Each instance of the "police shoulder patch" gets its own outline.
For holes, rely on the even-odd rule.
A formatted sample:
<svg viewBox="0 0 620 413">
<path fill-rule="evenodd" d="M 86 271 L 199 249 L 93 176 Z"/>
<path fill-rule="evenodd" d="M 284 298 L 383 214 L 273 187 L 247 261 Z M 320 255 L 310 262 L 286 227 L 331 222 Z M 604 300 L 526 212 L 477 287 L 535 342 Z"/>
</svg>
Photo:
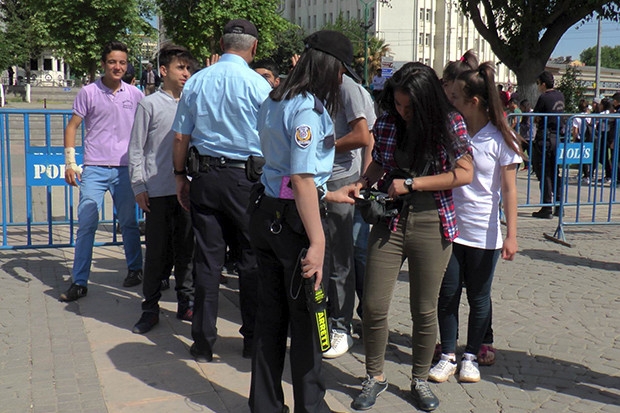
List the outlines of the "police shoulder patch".
<svg viewBox="0 0 620 413">
<path fill-rule="evenodd" d="M 312 134 L 311 127 L 307 125 L 298 125 L 295 131 L 295 141 L 298 146 L 302 148 L 306 148 L 311 144 L 312 140 Z"/>
</svg>

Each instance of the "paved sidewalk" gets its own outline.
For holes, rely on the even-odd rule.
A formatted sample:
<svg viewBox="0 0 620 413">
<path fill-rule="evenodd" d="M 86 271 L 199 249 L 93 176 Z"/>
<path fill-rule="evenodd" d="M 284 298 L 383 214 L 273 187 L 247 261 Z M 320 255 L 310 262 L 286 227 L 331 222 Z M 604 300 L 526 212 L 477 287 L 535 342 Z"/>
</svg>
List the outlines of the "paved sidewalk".
<svg viewBox="0 0 620 413">
<path fill-rule="evenodd" d="M 174 290 L 164 292 L 160 325 L 143 337 L 129 331 L 140 315 L 140 287 L 125 289 L 120 287 L 125 274 L 122 250 L 118 247 L 97 247 L 88 297 L 69 304 L 57 302 L 58 294 L 68 287 L 73 250 L 69 249 L 2 251 L 0 257 L 0 278 L 3 288 L 0 304 L 0 412 L 246 412 L 251 362 L 241 358 L 242 339 L 238 332 L 239 318 L 236 279 L 232 276 L 220 295 L 219 333 L 214 363 L 197 364 L 189 357 L 190 325 L 175 318 Z M 620 230 L 616 227 L 578 228 L 567 231 L 575 245 L 571 249 L 543 240 L 542 232 L 553 232 L 556 222 L 530 219 L 528 210 L 520 212 L 520 253 L 515 262 L 499 262 L 494 285 L 494 326 L 499 357 L 494 367 L 483 367 L 481 383 L 461 385 L 454 379 L 433 387 L 441 401 L 439 412 L 620 412 L 620 254 Z M 410 372 L 410 324 L 405 272 L 401 274 L 393 302 L 386 371 L 390 384 L 372 412 L 416 412 L 408 393 Z M 349 404 L 359 389 L 364 370 L 362 342 L 357 339 L 350 354 L 324 363 L 329 405 L 336 411 L 350 411 Z M 292 404 L 289 376 L 284 378 L 288 404 Z M 464 303 L 462 320 L 466 319 Z M 467 335 L 462 328 L 460 338 Z"/>
</svg>

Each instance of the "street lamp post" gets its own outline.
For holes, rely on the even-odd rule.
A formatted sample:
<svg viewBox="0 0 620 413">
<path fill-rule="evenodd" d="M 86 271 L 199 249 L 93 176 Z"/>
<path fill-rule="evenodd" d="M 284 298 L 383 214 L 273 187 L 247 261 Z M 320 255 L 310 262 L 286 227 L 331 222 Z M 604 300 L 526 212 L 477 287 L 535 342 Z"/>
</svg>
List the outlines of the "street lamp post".
<svg viewBox="0 0 620 413">
<path fill-rule="evenodd" d="M 369 22 L 369 8 L 371 4 L 376 2 L 373 0 L 358 0 L 363 4 L 364 8 L 364 22 L 360 25 L 364 30 L 364 71 L 363 86 L 368 86 L 367 82 L 368 76 L 368 47 L 369 43 L 368 34 L 368 29 L 374 24 L 371 22 Z"/>
</svg>

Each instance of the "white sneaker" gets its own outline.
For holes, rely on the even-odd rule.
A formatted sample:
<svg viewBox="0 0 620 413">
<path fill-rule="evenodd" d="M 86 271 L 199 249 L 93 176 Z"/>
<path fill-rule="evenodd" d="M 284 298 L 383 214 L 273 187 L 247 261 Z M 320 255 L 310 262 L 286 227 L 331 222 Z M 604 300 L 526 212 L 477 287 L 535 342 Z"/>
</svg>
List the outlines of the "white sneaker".
<svg viewBox="0 0 620 413">
<path fill-rule="evenodd" d="M 330 359 L 339 357 L 348 352 L 348 351 L 353 345 L 353 339 L 351 335 L 343 332 L 340 332 L 336 330 L 332 330 L 330 338 L 331 344 L 331 348 L 323 354 L 323 357 Z"/>
<path fill-rule="evenodd" d="M 430 369 L 428 378 L 432 381 L 440 383 L 447 381 L 449 377 L 455 374 L 457 368 L 457 364 L 454 358 L 449 356 L 443 353 L 440 360 L 434 367 Z"/>
<path fill-rule="evenodd" d="M 459 381 L 469 383 L 474 383 L 480 381 L 480 372 L 478 366 L 477 360 L 475 355 L 466 352 L 463 356 L 459 373 Z"/>
</svg>

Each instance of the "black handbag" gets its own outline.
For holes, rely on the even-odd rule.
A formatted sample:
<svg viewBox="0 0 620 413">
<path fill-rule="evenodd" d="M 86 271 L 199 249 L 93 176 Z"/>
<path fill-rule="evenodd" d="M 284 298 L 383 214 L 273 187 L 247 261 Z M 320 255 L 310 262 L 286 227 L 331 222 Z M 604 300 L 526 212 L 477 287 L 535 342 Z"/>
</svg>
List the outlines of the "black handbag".
<svg viewBox="0 0 620 413">
<path fill-rule="evenodd" d="M 393 200 L 385 193 L 368 189 L 363 194 L 361 198 L 356 198 L 356 204 L 364 221 L 370 224 L 376 224 L 380 222 L 384 219 L 391 219 L 399 214 L 402 202 L 397 200 Z"/>
<path fill-rule="evenodd" d="M 384 220 L 388 220 L 398 215 L 403 207 L 404 201 L 402 197 L 395 199 L 390 198 L 386 192 L 394 179 L 406 179 L 412 176 L 409 172 L 399 168 L 396 168 L 389 172 L 384 179 L 381 188 L 385 191 L 374 191 L 368 188 L 363 192 L 362 198 L 357 198 L 356 203 L 365 222 L 371 224 L 375 224 Z"/>
</svg>

